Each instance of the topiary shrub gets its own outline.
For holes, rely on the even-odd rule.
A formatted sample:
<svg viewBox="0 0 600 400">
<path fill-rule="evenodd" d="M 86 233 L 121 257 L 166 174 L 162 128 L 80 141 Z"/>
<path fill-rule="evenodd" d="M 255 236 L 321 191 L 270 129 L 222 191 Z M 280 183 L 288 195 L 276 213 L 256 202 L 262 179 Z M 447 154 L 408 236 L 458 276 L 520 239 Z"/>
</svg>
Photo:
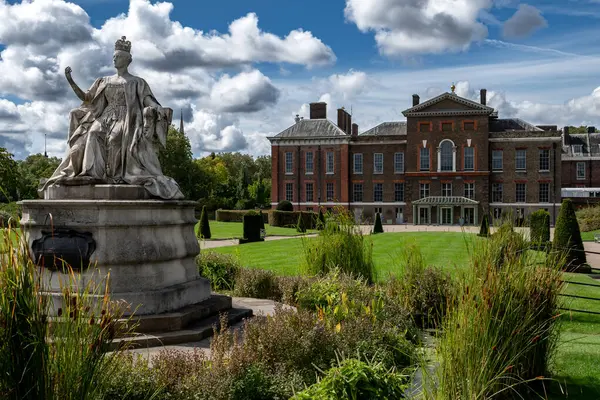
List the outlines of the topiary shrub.
<svg viewBox="0 0 600 400">
<path fill-rule="evenodd" d="M 382 224 L 381 219 L 380 213 L 377 213 L 376 215 L 374 227 L 373 234 L 383 233 L 384 232 Z"/>
<path fill-rule="evenodd" d="M 304 222 L 304 219 L 301 213 L 298 217 L 297 227 L 296 228 L 297 232 L 304 233 L 306 232 L 306 226 Z"/>
<path fill-rule="evenodd" d="M 553 245 L 553 249 L 564 253 L 566 257 L 566 261 L 567 269 L 572 270 L 577 270 L 586 263 L 586 257 L 579 227 L 574 208 L 570 199 L 565 199 L 562 203 L 555 227 Z"/>
<path fill-rule="evenodd" d="M 243 218 L 243 238 L 239 239 L 239 244 L 242 244 L 254 242 L 265 241 L 261 236 L 261 228 L 262 224 L 264 224 L 262 215 L 254 211 L 249 211 Z"/>
<path fill-rule="evenodd" d="M 482 219 L 479 235 L 479 236 L 484 237 L 488 237 L 489 235 L 489 219 L 487 214 L 485 214 Z"/>
<path fill-rule="evenodd" d="M 241 268 L 236 275 L 235 281 L 234 292 L 235 296 L 242 297 L 246 297 L 262 299 L 270 299 L 278 301 L 280 300 L 282 296 L 278 284 L 277 277 L 272 271 L 252 268 Z"/>
<path fill-rule="evenodd" d="M 536 211 L 530 215 L 530 241 L 535 245 L 544 245 L 550 241 L 550 214 L 546 211 L 541 209 Z"/>
<path fill-rule="evenodd" d="M 276 208 L 276 210 L 281 211 L 287 211 L 289 212 L 294 211 L 294 208 L 291 202 L 286 200 L 283 200 L 279 202 Z"/>
<path fill-rule="evenodd" d="M 326 222 L 325 217 L 322 211 L 322 209 L 319 209 L 318 217 L 317 222 L 317 229 L 320 230 L 324 229 Z"/>
<path fill-rule="evenodd" d="M 209 223 L 208 214 L 204 205 L 202 208 L 200 219 L 199 230 L 198 228 L 197 235 L 198 239 L 210 239 L 211 237 L 211 232 Z"/>
</svg>

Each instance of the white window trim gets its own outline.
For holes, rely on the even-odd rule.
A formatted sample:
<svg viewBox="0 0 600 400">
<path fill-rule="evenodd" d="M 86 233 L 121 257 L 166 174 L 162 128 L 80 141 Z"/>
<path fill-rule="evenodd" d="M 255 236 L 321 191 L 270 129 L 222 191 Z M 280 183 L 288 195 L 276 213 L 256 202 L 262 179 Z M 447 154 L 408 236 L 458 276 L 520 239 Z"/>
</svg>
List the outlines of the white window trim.
<svg viewBox="0 0 600 400">
<path fill-rule="evenodd" d="M 384 160 L 383 153 L 374 153 L 373 160 L 373 174 L 383 174 L 384 170 Z M 379 172 L 377 171 L 376 162 L 376 157 L 377 155 L 381 155 L 381 172 Z"/>
<path fill-rule="evenodd" d="M 515 152 L 515 170 L 520 172 L 528 170 L 527 169 L 527 151 L 523 149 L 517 149 Z M 525 167 L 521 168 L 518 167 L 518 162 L 519 158 L 518 156 L 519 152 L 523 152 L 524 150 L 525 154 L 525 158 L 524 156 L 525 163 Z"/>
<path fill-rule="evenodd" d="M 586 169 L 585 162 L 577 162 L 576 165 L 576 180 L 585 180 L 586 178 Z M 583 165 L 583 175 L 581 178 L 579 175 L 579 165 Z"/>
<path fill-rule="evenodd" d="M 540 149 L 540 154 L 541 152 L 542 151 L 547 150 L 548 152 L 548 169 L 541 169 L 541 156 L 539 161 L 540 163 L 540 167 L 539 172 L 550 172 L 551 165 L 550 150 L 548 149 Z"/>
<path fill-rule="evenodd" d="M 293 169 L 294 159 L 293 152 L 285 152 L 284 159 L 284 160 L 285 175 L 292 175 L 294 174 Z M 291 156 L 291 171 L 288 172 L 287 167 L 287 155 L 290 154 Z"/>
<path fill-rule="evenodd" d="M 310 151 L 305 153 L 305 175 L 313 175 L 314 173 L 314 152 Z M 310 171 L 308 171 L 307 166 L 307 156 L 308 154 L 312 154 L 312 170 Z"/>
<path fill-rule="evenodd" d="M 354 153 L 353 158 L 353 173 L 357 175 L 362 175 L 364 170 L 364 158 L 363 153 Z M 361 167 L 361 171 L 359 173 L 356 169 L 356 162 L 357 156 L 360 156 L 361 161 L 360 163 Z"/>
<path fill-rule="evenodd" d="M 378 203 L 383 202 L 384 195 L 383 188 L 383 183 L 374 183 L 373 186 L 373 201 Z M 381 200 L 376 200 L 375 197 L 376 190 L 375 189 L 377 185 L 381 185 Z"/>
<path fill-rule="evenodd" d="M 499 149 L 494 150 L 493 148 L 492 153 L 492 172 L 503 172 L 503 150 L 497 150 Z M 502 167 L 501 169 L 494 169 L 494 155 L 493 157 L 494 152 L 500 152 L 500 159 Z"/>
<path fill-rule="evenodd" d="M 335 157 L 334 152 L 326 152 L 326 175 L 334 175 L 335 171 Z M 329 164 L 329 160 L 328 159 L 330 154 L 331 154 L 332 160 L 332 171 L 328 171 Z"/>
<path fill-rule="evenodd" d="M 515 201 L 518 203 L 527 203 L 527 184 L 525 183 L 518 183 L 516 184 L 515 185 Z M 518 185 L 524 185 L 524 199 L 523 201 L 519 201 L 517 198 L 518 191 L 517 190 Z"/>
<path fill-rule="evenodd" d="M 456 146 L 452 140 L 448 139 L 443 139 L 439 144 L 437 150 L 437 172 L 456 172 L 456 153 L 457 149 Z M 442 171 L 441 168 L 441 149 L 443 142 L 447 142 L 451 143 L 452 147 L 452 171 Z"/>
<path fill-rule="evenodd" d="M 431 159 L 430 148 L 426 147 L 420 147 L 419 150 L 419 171 L 423 172 L 430 171 L 431 171 Z M 427 169 L 423 169 L 422 166 L 423 159 L 427 159 L 428 167 Z M 428 157 L 422 157 L 422 151 L 425 150 L 429 153 Z"/>
<path fill-rule="evenodd" d="M 404 174 L 405 172 L 405 161 L 404 152 L 398 152 L 394 153 L 394 173 L 397 174 Z M 396 158 L 400 153 L 402 156 L 402 168 L 401 170 L 397 170 L 396 167 L 397 163 L 396 162 Z"/>
<path fill-rule="evenodd" d="M 475 171 L 475 148 L 473 147 L 466 147 L 464 148 L 463 157 L 463 170 L 469 172 L 471 172 Z M 466 153 L 467 149 L 472 149 L 473 151 L 473 156 L 472 160 L 473 160 L 472 164 L 472 168 L 467 169 L 466 164 Z"/>
</svg>

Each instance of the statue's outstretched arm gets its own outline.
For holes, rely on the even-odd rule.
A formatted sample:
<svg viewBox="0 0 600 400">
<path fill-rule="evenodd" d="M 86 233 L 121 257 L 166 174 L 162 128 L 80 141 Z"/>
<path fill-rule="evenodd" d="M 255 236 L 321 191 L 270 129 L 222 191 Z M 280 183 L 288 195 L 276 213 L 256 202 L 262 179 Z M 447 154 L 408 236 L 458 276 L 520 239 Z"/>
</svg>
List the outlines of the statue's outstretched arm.
<svg viewBox="0 0 600 400">
<path fill-rule="evenodd" d="M 71 75 L 72 70 L 70 67 L 66 67 L 65 72 L 66 79 L 77 96 L 81 101 L 85 101 L 86 99 L 85 92 L 82 91 L 74 81 Z"/>
</svg>

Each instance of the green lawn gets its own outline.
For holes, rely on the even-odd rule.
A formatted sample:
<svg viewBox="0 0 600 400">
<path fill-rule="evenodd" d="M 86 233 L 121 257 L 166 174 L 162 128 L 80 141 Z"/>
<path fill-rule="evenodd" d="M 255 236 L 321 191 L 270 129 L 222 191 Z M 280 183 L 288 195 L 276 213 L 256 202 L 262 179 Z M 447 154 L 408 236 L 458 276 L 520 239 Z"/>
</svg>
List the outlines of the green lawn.
<svg viewBox="0 0 600 400">
<path fill-rule="evenodd" d="M 239 222 L 230 222 L 210 221 L 209 223 L 211 230 L 211 239 L 230 239 L 241 238 L 243 234 L 243 224 Z M 267 236 L 297 236 L 302 234 L 298 232 L 293 228 L 288 228 L 276 227 L 265 224 L 265 227 Z M 196 232 L 199 230 L 199 224 L 197 224 L 195 228 Z M 314 230 L 310 230 L 306 233 L 314 233 Z"/>
<path fill-rule="evenodd" d="M 409 244 L 417 244 L 421 249 L 426 263 L 446 268 L 454 272 L 468 265 L 468 257 L 467 244 L 475 240 L 482 240 L 473 234 L 428 232 L 406 232 L 404 233 L 387 233 L 369 236 L 373 242 L 373 256 L 376 269 L 380 278 L 384 278 L 390 273 L 399 273 L 399 261 L 402 250 Z M 287 239 L 247 244 L 239 246 L 230 246 L 217 248 L 213 250 L 220 253 L 237 255 L 244 266 L 268 269 L 282 275 L 296 275 L 300 273 L 300 266 L 302 255 L 303 240 L 315 240 L 311 238 L 304 238 L 302 239 Z"/>
<path fill-rule="evenodd" d="M 585 232 L 581 232 L 582 240 L 585 241 L 594 241 L 594 234 L 600 234 L 600 230 L 594 230 L 596 231 Z"/>
</svg>

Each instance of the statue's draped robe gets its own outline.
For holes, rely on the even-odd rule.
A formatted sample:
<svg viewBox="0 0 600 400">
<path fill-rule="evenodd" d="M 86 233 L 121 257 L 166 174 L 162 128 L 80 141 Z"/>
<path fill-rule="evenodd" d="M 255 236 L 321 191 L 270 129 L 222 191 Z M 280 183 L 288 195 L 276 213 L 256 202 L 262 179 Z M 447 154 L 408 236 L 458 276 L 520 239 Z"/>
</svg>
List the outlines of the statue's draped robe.
<svg viewBox="0 0 600 400">
<path fill-rule="evenodd" d="M 125 88 L 126 106 L 126 115 L 120 143 L 121 148 L 120 155 L 119 171 L 111 171 L 111 175 L 119 177 L 128 184 L 144 186 L 151 195 L 165 199 L 180 199 L 184 197 L 174 179 L 164 176 L 158 158 L 157 141 L 164 146 L 173 111 L 167 108 L 158 107 L 156 114 L 151 113 L 148 109 L 144 110 L 144 101 L 148 95 L 157 104 L 158 104 L 147 83 L 139 77 L 131 76 L 126 78 Z M 85 100 L 80 107 L 71 112 L 70 118 L 67 154 L 53 175 L 40 188 L 41 192 L 50 184 L 79 179 L 83 180 L 88 179 L 94 183 L 106 181 L 106 163 L 107 151 L 105 138 L 100 136 L 93 127 L 95 121 L 101 117 L 108 104 L 103 92 L 109 82 L 108 76 L 96 80 L 89 90 L 85 93 Z M 152 116 L 152 120 L 144 119 L 144 115 Z"/>
</svg>

